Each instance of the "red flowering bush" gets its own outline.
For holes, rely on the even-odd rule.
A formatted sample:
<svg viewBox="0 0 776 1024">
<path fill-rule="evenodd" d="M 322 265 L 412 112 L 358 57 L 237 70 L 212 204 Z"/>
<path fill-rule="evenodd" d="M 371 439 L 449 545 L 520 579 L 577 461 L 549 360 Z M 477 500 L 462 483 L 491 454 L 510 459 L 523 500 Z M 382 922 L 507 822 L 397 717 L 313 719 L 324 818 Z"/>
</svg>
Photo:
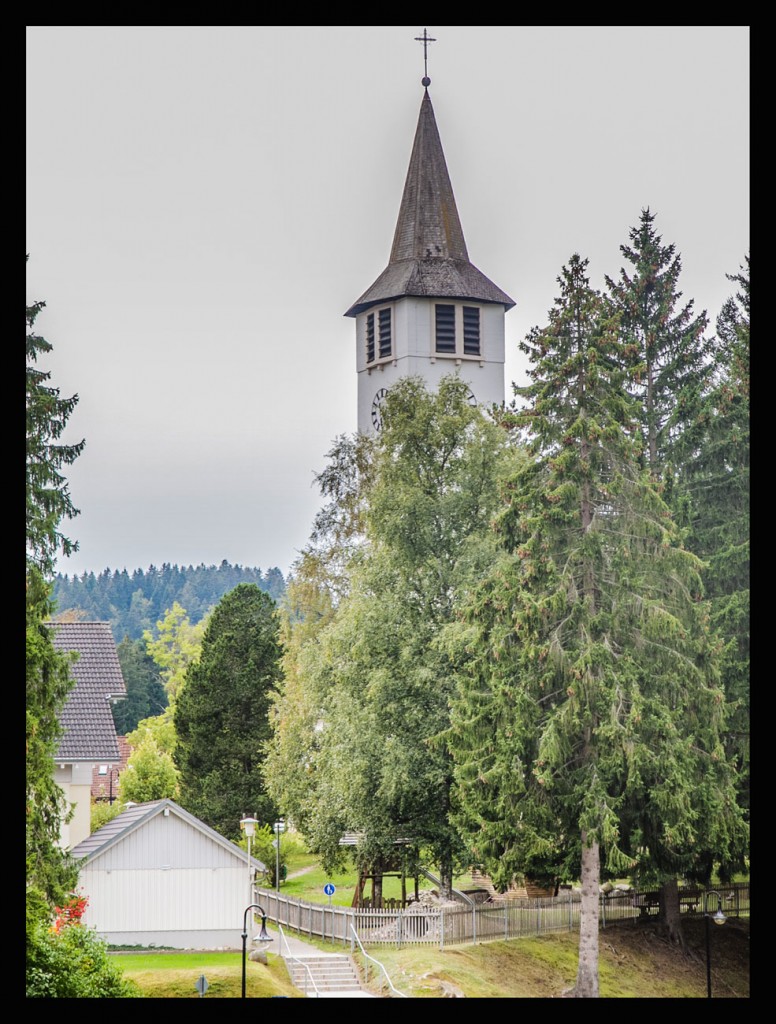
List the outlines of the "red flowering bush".
<svg viewBox="0 0 776 1024">
<path fill-rule="evenodd" d="M 55 907 L 56 917 L 51 930 L 58 934 L 64 926 L 80 922 L 88 904 L 88 897 L 78 893 L 72 893 L 70 898 L 63 907 Z"/>
</svg>

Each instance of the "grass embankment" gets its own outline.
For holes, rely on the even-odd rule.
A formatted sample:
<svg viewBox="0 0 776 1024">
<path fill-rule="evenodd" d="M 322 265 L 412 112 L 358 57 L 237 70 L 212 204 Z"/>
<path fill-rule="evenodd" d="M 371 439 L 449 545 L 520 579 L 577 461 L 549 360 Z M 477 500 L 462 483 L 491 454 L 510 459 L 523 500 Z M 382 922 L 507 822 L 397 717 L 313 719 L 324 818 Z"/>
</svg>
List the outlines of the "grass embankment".
<svg viewBox="0 0 776 1024">
<path fill-rule="evenodd" d="M 538 937 L 465 946 L 442 950 L 433 947 L 377 948 L 369 952 L 385 966 L 396 988 L 413 998 L 465 997 L 470 998 L 558 998 L 574 984 L 577 968 L 578 934 L 568 932 Z M 626 922 L 602 930 L 600 937 L 600 997 L 605 998 L 706 998 L 706 969 L 703 919 L 685 920 L 684 925 L 689 949 L 686 957 L 665 941 L 652 923 Z M 241 953 L 122 954 L 124 974 L 137 983 L 147 998 L 198 998 L 195 981 L 203 973 L 210 984 L 204 999 L 239 997 L 241 992 Z M 732 919 L 712 934 L 712 993 L 715 998 L 749 998 L 749 921 Z M 276 953 L 267 952 L 268 964 L 246 962 L 246 994 L 250 998 L 280 996 L 299 997 L 303 994 L 291 986 L 283 959 Z M 340 953 L 343 947 L 314 943 Z M 369 983 L 375 982 L 375 971 L 370 967 Z"/>
<path fill-rule="evenodd" d="M 479 998 L 557 998 L 573 986 L 577 970 L 578 934 L 566 932 L 537 937 L 464 946 L 443 950 L 433 947 L 371 947 L 368 952 L 385 966 L 396 988 L 414 998 L 456 997 Z M 601 998 L 706 998 L 705 924 L 701 917 L 683 920 L 688 950 L 685 956 L 661 936 L 654 922 L 631 921 L 608 927 L 600 932 L 599 978 Z M 122 953 L 124 973 L 139 985 L 145 996 L 159 998 L 198 998 L 195 981 L 203 973 L 210 985 L 204 998 L 240 997 L 242 953 L 176 953 Z M 749 998 L 749 921 L 732 919 L 712 932 L 712 993 L 715 998 Z M 305 871 L 283 882 L 281 893 L 310 902 L 328 903 L 323 887 L 329 881 L 337 888 L 330 901 L 336 906 L 350 906 L 355 888 L 354 874 L 328 874 L 322 870 L 314 856 L 297 850 L 288 860 L 288 874 Z M 279 953 L 269 950 L 266 964 L 246 962 L 246 993 L 248 997 L 303 996 L 291 985 L 285 964 Z M 400 896 L 400 878 L 384 879 L 384 896 Z M 320 948 L 342 953 L 343 946 L 307 939 Z M 471 877 L 456 878 L 456 887 L 470 887 Z M 374 969 L 370 966 L 370 985 L 377 981 Z M 423 879 L 421 888 L 431 888 L 433 883 Z"/>
</svg>

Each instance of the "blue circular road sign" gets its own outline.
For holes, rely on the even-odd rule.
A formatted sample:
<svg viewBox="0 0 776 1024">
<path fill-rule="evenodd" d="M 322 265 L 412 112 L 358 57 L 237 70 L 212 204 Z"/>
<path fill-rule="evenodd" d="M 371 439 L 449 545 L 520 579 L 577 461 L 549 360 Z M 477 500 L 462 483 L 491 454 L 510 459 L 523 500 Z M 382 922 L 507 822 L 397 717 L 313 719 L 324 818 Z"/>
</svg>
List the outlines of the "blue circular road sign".
<svg viewBox="0 0 776 1024">
<path fill-rule="evenodd" d="M 324 893 L 328 896 L 332 896 L 336 890 L 335 886 L 331 883 L 327 883 L 324 887 Z"/>
</svg>

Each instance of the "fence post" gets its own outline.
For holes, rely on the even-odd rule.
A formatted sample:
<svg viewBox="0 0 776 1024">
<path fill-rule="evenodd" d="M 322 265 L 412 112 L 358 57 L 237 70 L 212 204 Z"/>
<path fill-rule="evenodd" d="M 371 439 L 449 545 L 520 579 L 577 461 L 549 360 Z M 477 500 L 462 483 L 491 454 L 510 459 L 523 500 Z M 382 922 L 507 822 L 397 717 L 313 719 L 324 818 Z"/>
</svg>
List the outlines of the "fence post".
<svg viewBox="0 0 776 1024">
<path fill-rule="evenodd" d="M 445 908 L 441 907 L 439 920 L 440 926 L 440 949 L 444 949 L 445 928 L 444 919 L 444 909 Z"/>
</svg>

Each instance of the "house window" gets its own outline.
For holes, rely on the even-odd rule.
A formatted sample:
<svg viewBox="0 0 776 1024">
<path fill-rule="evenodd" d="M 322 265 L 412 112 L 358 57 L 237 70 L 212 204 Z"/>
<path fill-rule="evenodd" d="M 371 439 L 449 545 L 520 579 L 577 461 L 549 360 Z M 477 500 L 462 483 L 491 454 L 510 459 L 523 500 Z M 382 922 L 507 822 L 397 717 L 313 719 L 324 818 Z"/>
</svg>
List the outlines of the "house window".
<svg viewBox="0 0 776 1024">
<path fill-rule="evenodd" d="M 463 351 L 465 355 L 474 356 L 480 356 L 480 309 L 477 307 L 471 307 L 463 306 Z"/>
<path fill-rule="evenodd" d="M 481 314 L 480 307 L 445 304 L 435 304 L 435 350 L 437 354 L 461 357 L 481 358 Z"/>
<path fill-rule="evenodd" d="M 366 318 L 366 359 L 368 365 L 379 359 L 391 358 L 392 352 L 391 307 L 385 307 L 376 313 L 369 313 Z"/>
<path fill-rule="evenodd" d="M 440 353 L 455 354 L 456 349 L 455 324 L 455 306 L 446 304 L 436 304 L 436 351 Z"/>
<path fill-rule="evenodd" d="M 108 766 L 103 764 L 104 765 L 99 765 L 98 774 L 98 775 L 102 776 L 107 775 L 108 770 Z"/>
</svg>

